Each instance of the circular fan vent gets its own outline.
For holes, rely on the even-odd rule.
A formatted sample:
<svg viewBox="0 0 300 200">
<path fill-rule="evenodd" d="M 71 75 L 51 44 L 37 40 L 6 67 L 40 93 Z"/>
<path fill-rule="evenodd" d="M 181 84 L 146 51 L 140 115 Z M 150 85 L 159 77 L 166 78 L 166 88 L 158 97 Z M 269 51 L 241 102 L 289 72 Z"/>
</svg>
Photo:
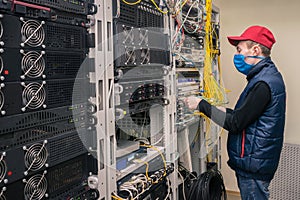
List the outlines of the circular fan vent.
<svg viewBox="0 0 300 200">
<path fill-rule="evenodd" d="M 126 60 L 125 65 L 134 64 L 135 66 L 136 62 L 136 54 L 134 49 L 132 48 L 127 48 L 125 51 L 125 58 Z"/>
<path fill-rule="evenodd" d="M 3 34 L 3 26 L 1 20 L 0 22 L 0 38 L 2 38 Z"/>
<path fill-rule="evenodd" d="M 134 44 L 134 33 L 132 28 L 131 27 L 123 26 L 123 38 L 124 36 L 123 44 Z"/>
<path fill-rule="evenodd" d="M 22 59 L 22 63 L 21 61 L 22 67 L 22 69 L 24 73 L 24 75 L 26 75 L 31 78 L 36 78 L 41 76 L 44 71 L 45 67 L 45 62 L 43 57 L 41 56 L 44 54 L 38 54 L 40 53 L 33 51 L 29 51 Z"/>
<path fill-rule="evenodd" d="M 44 144 L 34 144 L 28 149 L 25 150 L 27 151 L 24 157 L 25 165 L 28 170 L 36 171 L 42 168 L 45 164 L 47 160 L 48 154 L 48 152 Z"/>
<path fill-rule="evenodd" d="M 3 158 L 2 156 L 0 163 L 0 184 L 2 182 L 7 172 L 7 167 L 6 163 L 3 159 Z"/>
<path fill-rule="evenodd" d="M 26 182 L 25 180 L 26 184 L 24 188 L 24 194 L 25 200 L 41 200 L 44 196 L 46 192 L 47 188 L 47 181 L 44 174 L 43 175 L 39 175 L 39 174 L 32 177 L 27 181 Z"/>
<path fill-rule="evenodd" d="M 142 49 L 141 52 L 141 64 L 148 64 L 150 61 L 150 50 L 148 49 Z"/>
<path fill-rule="evenodd" d="M 0 75 L 2 73 L 4 64 L 3 65 L 3 60 L 1 56 L 0 57 Z"/>
<path fill-rule="evenodd" d="M 0 193 L 0 200 L 6 200 L 6 198 L 3 193 L 6 191 L 6 187 L 2 187 L 2 189 Z"/>
<path fill-rule="evenodd" d="M 0 88 L 0 112 L 3 107 L 4 103 L 4 96 L 1 90 Z"/>
<path fill-rule="evenodd" d="M 44 83 L 42 84 L 34 82 L 31 83 L 27 85 L 23 87 L 25 87 L 22 94 L 23 102 L 25 106 L 22 109 L 24 112 L 26 108 L 35 109 L 36 109 L 42 106 L 44 102 L 46 97 L 46 93 L 44 87 L 43 88 Z"/>
<path fill-rule="evenodd" d="M 139 31 L 139 45 L 148 45 L 148 30 L 142 29 Z"/>
<path fill-rule="evenodd" d="M 36 47 L 42 45 L 43 42 L 45 38 L 45 34 L 44 30 L 42 26 L 44 24 L 43 20 L 40 24 L 38 21 L 32 20 L 27 20 L 23 25 L 21 29 L 21 32 L 23 44 L 27 44 L 32 47 Z"/>
</svg>

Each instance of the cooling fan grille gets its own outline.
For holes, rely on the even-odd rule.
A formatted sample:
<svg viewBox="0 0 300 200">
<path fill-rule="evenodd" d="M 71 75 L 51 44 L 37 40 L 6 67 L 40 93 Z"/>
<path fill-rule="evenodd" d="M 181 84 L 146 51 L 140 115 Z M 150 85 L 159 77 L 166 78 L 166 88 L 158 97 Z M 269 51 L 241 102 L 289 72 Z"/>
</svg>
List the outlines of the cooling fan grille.
<svg viewBox="0 0 300 200">
<path fill-rule="evenodd" d="M 30 20 L 26 21 L 22 18 L 20 18 L 24 23 L 21 29 L 22 42 L 24 42 L 20 45 L 23 46 L 26 44 L 32 47 L 36 47 L 42 45 L 44 41 L 45 37 L 45 32 L 42 26 L 42 25 L 46 23 L 44 21 L 40 22 L 34 20 Z"/>
<path fill-rule="evenodd" d="M 149 48 L 147 49 L 142 49 L 141 52 L 141 64 L 149 64 L 150 62 L 150 49 Z"/>
<path fill-rule="evenodd" d="M 0 22 L 0 40 L 2 38 L 3 34 L 3 26 L 1 20 Z M 0 16 L 1 18 L 1 14 Z"/>
<path fill-rule="evenodd" d="M 0 193 L 0 200 L 6 200 L 6 198 L 3 193 L 5 192 L 6 188 L 7 187 L 3 187 Z"/>
<path fill-rule="evenodd" d="M 23 180 L 26 184 L 24 188 L 24 194 L 25 200 L 40 200 L 45 196 L 47 189 L 47 180 L 45 176 L 45 173 L 41 174 L 43 175 L 38 174 L 31 177 L 28 181 L 24 180 Z"/>
<path fill-rule="evenodd" d="M 1 56 L 0 57 L 0 75 L 2 73 L 4 64 L 3 65 L 3 60 Z"/>
<path fill-rule="evenodd" d="M 20 77 L 23 79 L 27 76 L 31 78 L 35 78 L 40 77 L 43 73 L 45 69 L 45 61 L 43 57 L 44 52 L 39 53 L 35 51 L 31 51 L 25 54 L 24 55 L 21 62 L 21 66 L 24 73 L 24 75 Z"/>
<path fill-rule="evenodd" d="M 25 165 L 28 171 L 30 170 L 32 171 L 36 171 L 42 168 L 46 163 L 48 156 L 48 152 L 45 146 L 46 142 L 42 143 L 44 144 L 35 144 L 31 146 L 27 150 L 26 148 L 24 149 L 26 152 L 24 158 Z"/>
<path fill-rule="evenodd" d="M 134 43 L 134 29 L 131 27 L 129 27 L 124 25 L 122 26 L 123 28 L 123 44 L 128 44 L 133 45 Z"/>
<path fill-rule="evenodd" d="M 2 154 L 0 158 L 0 183 L 3 181 L 7 172 L 7 166 L 5 161 L 4 160 L 4 154 Z"/>
<path fill-rule="evenodd" d="M 136 63 L 136 53 L 134 47 L 125 47 L 125 65 L 135 65 Z"/>
<path fill-rule="evenodd" d="M 26 85 L 25 83 L 21 84 L 25 87 L 24 88 L 22 95 L 23 103 L 25 105 L 22 109 L 22 111 L 25 111 L 27 107 L 28 108 L 32 109 L 36 109 L 42 106 L 46 98 L 46 92 L 44 88 L 45 82 L 41 83 L 33 82 Z"/>
<path fill-rule="evenodd" d="M 5 98 L 4 100 L 4 94 L 2 92 L 0 87 L 0 112 L 3 107 L 4 103 Z"/>
<path fill-rule="evenodd" d="M 148 45 L 148 39 L 149 41 L 148 30 L 143 29 L 139 29 L 139 45 Z"/>
</svg>

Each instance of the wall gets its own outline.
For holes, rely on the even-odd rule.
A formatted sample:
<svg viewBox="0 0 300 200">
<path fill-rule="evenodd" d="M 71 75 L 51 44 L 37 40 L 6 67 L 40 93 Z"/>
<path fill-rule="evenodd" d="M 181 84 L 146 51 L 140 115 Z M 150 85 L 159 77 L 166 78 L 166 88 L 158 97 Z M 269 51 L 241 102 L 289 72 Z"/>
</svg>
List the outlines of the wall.
<svg viewBox="0 0 300 200">
<path fill-rule="evenodd" d="M 240 35 L 244 29 L 251 25 L 262 25 L 266 26 L 274 33 L 277 43 L 274 45 L 271 57 L 283 75 L 286 84 L 287 96 L 287 114 L 285 130 L 285 142 L 295 144 L 300 144 L 300 133 L 297 132 L 300 130 L 300 122 L 299 118 L 300 108 L 298 102 L 300 98 L 300 94 L 297 81 L 299 80 L 300 68 L 297 57 L 300 57 L 300 53 L 299 49 L 300 45 L 300 22 L 299 24 L 300 14 L 299 10 L 300 4 L 300 0 L 294 0 L 285 1 L 281 0 L 254 0 L 250 1 L 228 0 L 214 0 L 214 4 L 220 8 L 221 16 L 221 64 L 223 68 L 223 75 L 226 88 L 230 89 L 232 92 L 228 95 L 230 102 L 228 106 L 233 107 L 240 93 L 246 84 L 246 80 L 244 76 L 236 71 L 233 65 L 232 59 L 236 49 L 228 43 L 226 36 L 231 35 Z M 222 147 L 223 147 L 222 155 L 223 167 L 222 172 L 225 180 L 225 184 L 228 190 L 238 191 L 233 172 L 227 167 L 226 134 L 224 134 Z"/>
</svg>

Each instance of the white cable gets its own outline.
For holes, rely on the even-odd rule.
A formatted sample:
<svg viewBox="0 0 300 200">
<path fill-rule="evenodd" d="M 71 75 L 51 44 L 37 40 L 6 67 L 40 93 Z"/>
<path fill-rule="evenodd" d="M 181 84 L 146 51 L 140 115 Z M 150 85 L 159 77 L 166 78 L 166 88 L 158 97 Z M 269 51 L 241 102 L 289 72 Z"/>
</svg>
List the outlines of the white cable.
<svg viewBox="0 0 300 200">
<path fill-rule="evenodd" d="M 195 119 L 194 116 L 193 117 L 189 118 L 191 119 L 185 120 L 181 122 L 176 123 L 176 125 L 180 125 L 188 123 L 194 120 Z"/>
<path fill-rule="evenodd" d="M 117 11 L 116 16 L 113 17 L 115 18 L 119 18 L 120 16 L 120 0 L 117 0 Z"/>
<path fill-rule="evenodd" d="M 143 136 L 144 127 L 146 119 L 146 113 L 145 111 L 144 116 L 143 123 L 141 128 L 141 132 L 140 135 Z"/>
<path fill-rule="evenodd" d="M 192 25 L 196 26 L 193 31 L 189 31 L 188 28 L 186 28 L 185 24 L 183 24 L 183 28 L 185 29 L 187 33 L 192 34 L 196 32 L 199 28 L 199 25 L 201 20 L 200 19 L 201 17 L 200 10 L 201 12 L 200 7 L 198 4 L 196 7 L 198 11 L 197 15 L 198 14 L 196 17 L 191 17 L 187 14 L 186 16 L 183 12 L 182 15 L 182 16 L 186 17 L 187 20 L 185 21 L 187 21 Z M 194 21 L 192 21 L 188 19 L 192 19 Z M 197 2 L 199 3 L 198 0 Z M 197 22 L 196 20 L 197 18 Z"/>
<path fill-rule="evenodd" d="M 183 196 L 184 200 L 186 200 L 185 191 L 184 178 L 183 177 L 177 168 L 174 168 L 179 175 L 182 181 L 183 185 Z"/>
<path fill-rule="evenodd" d="M 173 43 L 172 44 L 172 49 L 173 49 L 176 42 L 176 38 L 178 34 L 178 33 L 182 28 L 184 24 L 187 19 L 188 18 L 186 17 L 183 22 L 182 22 L 178 32 L 177 31 L 174 37 L 175 38 Z M 198 2 L 196 0 L 190 7 L 187 13 L 187 16 L 188 16 L 192 8 L 195 4 L 196 3 Z"/>
<path fill-rule="evenodd" d="M 148 139 L 147 138 L 139 137 L 133 140 L 136 141 L 140 141 L 144 143 L 145 144 L 150 145 L 150 143 Z"/>
<path fill-rule="evenodd" d="M 190 174 L 188 175 L 192 175 L 194 178 L 190 180 L 194 180 L 198 178 L 194 175 L 194 174 L 187 170 L 184 166 L 180 165 L 181 169 L 182 168 Z"/>
<path fill-rule="evenodd" d="M 166 184 L 168 188 L 168 192 L 164 200 L 168 200 L 166 199 L 168 198 L 170 194 L 170 189 L 169 180 L 166 176 Z"/>
<path fill-rule="evenodd" d="M 120 189 L 120 191 L 124 191 L 128 192 L 130 197 L 131 197 L 132 200 L 133 196 L 132 192 L 128 189 Z"/>
<path fill-rule="evenodd" d="M 159 143 L 160 143 L 164 136 L 165 135 L 162 135 L 159 140 L 152 144 L 150 145 L 155 146 Z"/>
</svg>

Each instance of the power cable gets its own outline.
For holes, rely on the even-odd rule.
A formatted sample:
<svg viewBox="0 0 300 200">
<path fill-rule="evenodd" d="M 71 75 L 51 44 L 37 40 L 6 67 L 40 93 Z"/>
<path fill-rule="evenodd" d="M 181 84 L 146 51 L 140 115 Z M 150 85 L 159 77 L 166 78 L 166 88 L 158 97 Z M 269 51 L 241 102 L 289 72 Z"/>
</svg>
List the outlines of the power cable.
<svg viewBox="0 0 300 200">
<path fill-rule="evenodd" d="M 188 194 L 188 200 L 196 200 L 194 199 L 201 200 L 227 200 L 227 196 L 223 179 L 221 173 L 217 170 L 212 169 L 200 175 L 197 179 L 197 180 L 192 183 L 190 190 Z"/>
</svg>

